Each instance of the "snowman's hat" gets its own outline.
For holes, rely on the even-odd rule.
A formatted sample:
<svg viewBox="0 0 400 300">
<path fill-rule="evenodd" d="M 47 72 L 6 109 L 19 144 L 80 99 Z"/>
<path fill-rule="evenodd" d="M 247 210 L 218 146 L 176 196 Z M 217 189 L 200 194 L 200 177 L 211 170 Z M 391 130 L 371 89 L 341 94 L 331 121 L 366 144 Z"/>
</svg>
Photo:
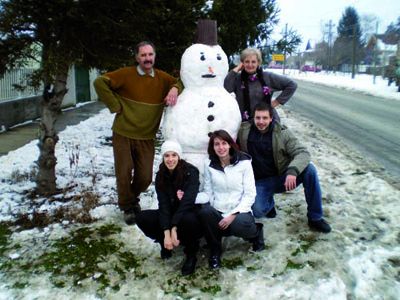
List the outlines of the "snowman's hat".
<svg viewBox="0 0 400 300">
<path fill-rule="evenodd" d="M 203 19 L 199 19 L 201 20 L 198 20 L 196 33 L 194 43 L 204 44 L 212 46 L 217 45 L 218 45 L 217 38 L 217 24 L 216 20 Z"/>
</svg>

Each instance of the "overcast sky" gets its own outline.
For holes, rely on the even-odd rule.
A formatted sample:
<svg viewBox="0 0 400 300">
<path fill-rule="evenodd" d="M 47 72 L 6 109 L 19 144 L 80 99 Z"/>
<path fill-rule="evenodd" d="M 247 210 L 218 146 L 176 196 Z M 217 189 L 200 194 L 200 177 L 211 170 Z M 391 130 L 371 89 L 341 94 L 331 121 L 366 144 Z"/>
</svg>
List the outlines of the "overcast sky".
<svg viewBox="0 0 400 300">
<path fill-rule="evenodd" d="M 373 15 L 378 17 L 378 32 L 381 33 L 385 31 L 387 27 L 391 22 L 395 22 L 400 15 L 400 0 L 347 0 L 303 0 L 299 1 L 291 0 L 276 0 L 281 11 L 279 23 L 275 30 L 275 34 L 283 33 L 286 22 L 289 28 L 296 30 L 303 37 L 303 44 L 300 50 L 304 50 L 306 43 L 310 39 L 312 44 L 321 41 L 323 36 L 322 27 L 328 33 L 328 26 L 323 26 L 331 20 L 335 26 L 332 29 L 333 33 L 336 34 L 339 21 L 346 7 L 353 6 L 361 18 L 364 15 Z M 375 22 L 373 22 L 373 28 L 375 28 Z"/>
</svg>

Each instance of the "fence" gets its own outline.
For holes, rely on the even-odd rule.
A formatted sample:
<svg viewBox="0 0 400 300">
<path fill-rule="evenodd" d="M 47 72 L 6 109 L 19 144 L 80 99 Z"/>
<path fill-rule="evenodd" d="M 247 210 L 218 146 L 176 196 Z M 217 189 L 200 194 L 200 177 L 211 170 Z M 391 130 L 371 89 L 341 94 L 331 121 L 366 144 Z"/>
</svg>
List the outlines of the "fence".
<svg viewBox="0 0 400 300">
<path fill-rule="evenodd" d="M 36 69 L 14 69 L 9 71 L 4 74 L 4 77 L 0 79 L 0 101 L 8 100 L 18 98 L 26 97 L 35 96 L 40 94 L 42 89 L 35 90 L 33 87 L 27 86 L 28 76 L 33 73 Z M 18 85 L 26 88 L 23 90 L 15 89 L 14 85 Z"/>
</svg>

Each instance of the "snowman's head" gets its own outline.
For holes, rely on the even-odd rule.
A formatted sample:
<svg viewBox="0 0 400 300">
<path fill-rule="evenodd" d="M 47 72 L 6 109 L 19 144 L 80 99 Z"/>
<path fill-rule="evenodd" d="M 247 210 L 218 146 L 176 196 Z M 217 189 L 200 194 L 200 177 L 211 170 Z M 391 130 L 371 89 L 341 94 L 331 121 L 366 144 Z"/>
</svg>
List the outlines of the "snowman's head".
<svg viewBox="0 0 400 300">
<path fill-rule="evenodd" d="M 227 56 L 219 45 L 211 46 L 203 44 L 194 44 L 187 49 L 182 56 L 180 75 L 185 88 L 192 87 L 223 86 L 224 80 L 229 68 Z"/>
</svg>

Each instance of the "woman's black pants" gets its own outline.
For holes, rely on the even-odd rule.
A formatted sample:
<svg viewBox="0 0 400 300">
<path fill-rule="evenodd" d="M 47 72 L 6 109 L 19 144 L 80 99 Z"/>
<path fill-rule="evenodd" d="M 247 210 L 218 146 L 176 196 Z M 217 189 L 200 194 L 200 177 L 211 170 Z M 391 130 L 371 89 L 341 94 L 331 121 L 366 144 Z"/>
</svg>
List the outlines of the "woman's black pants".
<svg viewBox="0 0 400 300">
<path fill-rule="evenodd" d="M 202 236 L 202 230 L 201 224 L 196 213 L 194 212 L 187 212 L 182 218 L 179 224 L 177 224 L 177 232 L 178 238 L 180 242 L 184 247 L 184 253 L 187 255 L 194 255 L 197 253 L 199 246 L 199 240 Z M 163 249 L 164 245 L 164 230 L 161 228 L 159 220 L 159 210 L 142 210 L 136 217 L 136 222 L 137 226 L 141 229 L 146 236 L 154 240 L 160 244 Z"/>
</svg>

